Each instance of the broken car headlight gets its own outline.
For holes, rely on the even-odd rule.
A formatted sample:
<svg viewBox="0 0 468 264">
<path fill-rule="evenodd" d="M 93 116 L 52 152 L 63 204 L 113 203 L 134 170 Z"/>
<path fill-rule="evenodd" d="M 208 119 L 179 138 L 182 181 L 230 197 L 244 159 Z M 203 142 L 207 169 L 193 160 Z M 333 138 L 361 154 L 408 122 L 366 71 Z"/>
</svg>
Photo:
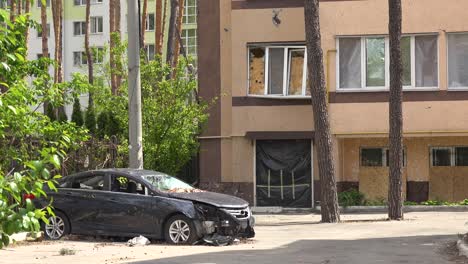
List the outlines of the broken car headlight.
<svg viewBox="0 0 468 264">
<path fill-rule="evenodd" d="M 204 204 L 196 203 L 195 202 L 194 206 L 196 209 L 202 216 L 207 217 L 215 217 L 217 209 L 215 207 Z"/>
</svg>

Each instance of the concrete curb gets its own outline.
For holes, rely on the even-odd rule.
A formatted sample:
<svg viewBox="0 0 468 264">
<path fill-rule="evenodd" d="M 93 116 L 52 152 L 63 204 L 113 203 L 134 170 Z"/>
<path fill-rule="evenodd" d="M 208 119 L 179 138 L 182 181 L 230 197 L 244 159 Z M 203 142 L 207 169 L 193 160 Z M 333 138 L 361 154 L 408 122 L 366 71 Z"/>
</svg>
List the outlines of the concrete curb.
<svg viewBox="0 0 468 264">
<path fill-rule="evenodd" d="M 256 214 L 294 214 L 301 213 L 299 214 L 312 213 L 320 213 L 320 206 L 313 208 L 293 208 L 271 207 L 252 207 L 252 212 Z M 416 205 L 414 206 L 404 206 L 404 212 L 468 212 L 468 206 L 443 206 L 445 205 L 437 206 L 432 206 Z M 387 206 L 351 206 L 347 207 L 340 207 L 340 213 L 351 213 L 362 214 L 366 213 L 370 214 L 375 213 L 385 213 L 388 211 Z"/>
</svg>

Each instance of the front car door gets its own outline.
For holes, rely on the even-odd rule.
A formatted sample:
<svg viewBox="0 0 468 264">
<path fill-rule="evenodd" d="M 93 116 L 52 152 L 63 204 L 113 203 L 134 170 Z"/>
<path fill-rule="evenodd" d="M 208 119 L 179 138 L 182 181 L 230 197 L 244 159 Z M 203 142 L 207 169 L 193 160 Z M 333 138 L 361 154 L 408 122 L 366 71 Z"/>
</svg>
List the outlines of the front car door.
<svg viewBox="0 0 468 264">
<path fill-rule="evenodd" d="M 103 212 L 103 221 L 107 223 L 109 228 L 116 234 L 125 235 L 130 235 L 139 234 L 149 236 L 153 236 L 157 235 L 155 216 L 156 213 L 155 208 L 154 197 L 149 195 L 147 187 L 141 181 L 136 178 L 130 177 L 125 175 L 113 174 L 110 179 L 110 193 L 104 199 L 105 208 Z"/>
</svg>

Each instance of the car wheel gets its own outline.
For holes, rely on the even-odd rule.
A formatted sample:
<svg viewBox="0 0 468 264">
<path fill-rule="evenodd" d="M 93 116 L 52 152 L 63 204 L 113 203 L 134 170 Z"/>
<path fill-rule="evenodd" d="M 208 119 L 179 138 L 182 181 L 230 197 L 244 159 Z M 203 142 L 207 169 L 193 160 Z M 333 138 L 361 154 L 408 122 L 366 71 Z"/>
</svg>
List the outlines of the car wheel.
<svg viewBox="0 0 468 264">
<path fill-rule="evenodd" d="M 54 216 L 49 216 L 48 221 L 49 221 L 48 225 L 47 223 L 43 223 L 43 229 L 45 238 L 51 240 L 59 240 L 65 235 L 69 234 L 70 229 L 70 225 L 68 221 L 68 218 L 62 213 L 57 211 Z"/>
<path fill-rule="evenodd" d="M 188 218 L 182 215 L 177 215 L 172 217 L 166 222 L 165 229 L 165 238 L 168 243 L 173 244 L 192 244 L 197 241 L 198 237 L 192 221 Z"/>
</svg>

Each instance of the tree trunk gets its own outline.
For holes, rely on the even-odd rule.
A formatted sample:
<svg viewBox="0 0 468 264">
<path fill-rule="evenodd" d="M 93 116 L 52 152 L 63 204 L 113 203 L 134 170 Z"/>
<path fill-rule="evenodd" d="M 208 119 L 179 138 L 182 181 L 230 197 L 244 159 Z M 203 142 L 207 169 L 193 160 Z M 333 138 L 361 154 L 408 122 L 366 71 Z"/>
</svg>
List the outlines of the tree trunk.
<svg viewBox="0 0 468 264">
<path fill-rule="evenodd" d="M 26 53 L 26 58 L 28 53 L 29 39 L 29 27 L 28 27 L 25 32 L 25 39 L 26 47 L 25 45 Z M 31 0 L 26 0 L 25 3 L 25 13 L 28 14 L 30 12 Z M 29 15 L 28 18 L 29 19 L 30 19 Z"/>
<path fill-rule="evenodd" d="M 332 152 L 332 143 L 328 113 L 326 98 L 325 80 L 323 62 L 323 54 L 321 46 L 321 39 L 319 17 L 319 0 L 305 0 L 305 25 L 308 60 L 308 74 L 310 82 L 310 86 L 315 129 L 315 140 L 317 151 L 318 163 L 321 188 L 321 210 L 322 222 L 332 223 L 340 221 L 340 217 L 338 205 L 337 192 L 335 177 L 335 170 Z"/>
<path fill-rule="evenodd" d="M 54 33 L 55 39 L 54 38 L 55 47 L 55 51 L 54 55 L 56 63 L 56 66 L 54 72 L 54 77 L 55 83 L 59 83 L 63 82 L 63 77 L 62 70 L 63 66 L 62 53 L 63 46 L 62 39 L 63 34 L 62 31 L 62 23 L 63 19 L 62 14 L 63 9 L 61 0 L 54 0 L 50 3 L 52 4 L 52 9 Z"/>
<path fill-rule="evenodd" d="M 87 60 L 88 70 L 88 80 L 90 84 L 94 84 L 93 71 L 93 56 L 89 41 L 90 35 L 90 11 L 91 1 L 88 0 L 86 3 L 86 22 L 85 43 L 85 47 Z M 90 91 L 89 96 L 89 106 L 92 106 L 93 102 L 92 94 Z"/>
<path fill-rule="evenodd" d="M 115 0 L 114 6 L 115 20 L 115 25 L 114 29 L 117 34 L 118 39 L 120 44 L 121 36 L 121 4 L 120 0 Z M 122 78 L 122 70 L 123 72 L 122 65 L 122 61 L 120 55 L 118 55 L 117 57 L 116 55 L 114 62 L 116 65 L 116 69 L 118 73 L 116 74 L 115 85 L 117 89 L 121 86 Z M 117 94 L 117 90 L 116 89 L 115 94 Z"/>
<path fill-rule="evenodd" d="M 115 46 L 115 40 L 113 35 L 115 31 L 115 6 L 114 4 L 115 0 L 109 0 L 109 16 L 110 36 L 110 40 L 109 44 L 110 50 L 109 62 L 110 66 L 111 84 L 111 91 L 114 96 L 117 92 L 116 80 L 115 67 L 115 56 L 114 52 Z"/>
<path fill-rule="evenodd" d="M 23 7 L 23 0 L 18 0 L 17 9 L 17 13 L 18 15 L 22 15 Z"/>
<path fill-rule="evenodd" d="M 155 11 L 155 51 L 155 55 L 159 55 L 159 57 L 162 53 L 162 29 L 163 31 L 162 24 L 162 15 L 163 11 L 162 0 L 156 0 L 155 3 L 156 4 Z"/>
<path fill-rule="evenodd" d="M 160 49 L 160 53 L 162 56 L 164 43 L 166 25 L 167 15 L 167 10 L 168 4 L 169 6 L 168 0 L 163 0 L 163 7 L 162 5 L 163 11 L 162 21 L 161 34 L 160 40 L 161 44 Z"/>
<path fill-rule="evenodd" d="M 16 13 L 16 0 L 11 0 L 10 7 L 10 21 L 13 22 L 15 21 Z M 41 0 L 37 0 L 39 1 Z"/>
<path fill-rule="evenodd" d="M 402 179 L 403 151 L 402 135 L 403 131 L 402 102 L 402 78 L 403 70 L 401 56 L 401 35 L 402 13 L 401 0 L 389 0 L 389 21 L 390 67 L 390 87 L 389 110 L 389 157 L 389 180 L 388 209 L 389 220 L 399 220 L 403 219 Z"/>
<path fill-rule="evenodd" d="M 41 20 L 42 40 L 42 56 L 45 57 L 49 57 L 48 39 L 47 22 L 47 6 L 45 5 L 41 5 Z"/>
<path fill-rule="evenodd" d="M 145 46 L 145 36 L 147 19 L 148 12 L 147 14 L 148 6 L 148 0 L 144 0 L 143 5 L 142 16 L 141 20 L 141 24 L 140 29 L 141 27 L 140 38 L 140 49 L 143 49 Z"/>
<path fill-rule="evenodd" d="M 176 37 L 174 55 L 172 67 L 175 68 L 177 67 L 179 57 L 180 53 L 182 29 L 183 16 L 184 10 L 184 6 L 185 0 L 179 0 L 179 12 L 177 20 Z"/>
<path fill-rule="evenodd" d="M 173 65 L 174 63 L 175 50 L 176 46 L 177 38 L 177 23 L 179 15 L 179 0 L 171 0 L 170 16 L 169 27 L 168 37 L 167 44 L 167 48 L 166 63 L 169 65 Z"/>
</svg>

